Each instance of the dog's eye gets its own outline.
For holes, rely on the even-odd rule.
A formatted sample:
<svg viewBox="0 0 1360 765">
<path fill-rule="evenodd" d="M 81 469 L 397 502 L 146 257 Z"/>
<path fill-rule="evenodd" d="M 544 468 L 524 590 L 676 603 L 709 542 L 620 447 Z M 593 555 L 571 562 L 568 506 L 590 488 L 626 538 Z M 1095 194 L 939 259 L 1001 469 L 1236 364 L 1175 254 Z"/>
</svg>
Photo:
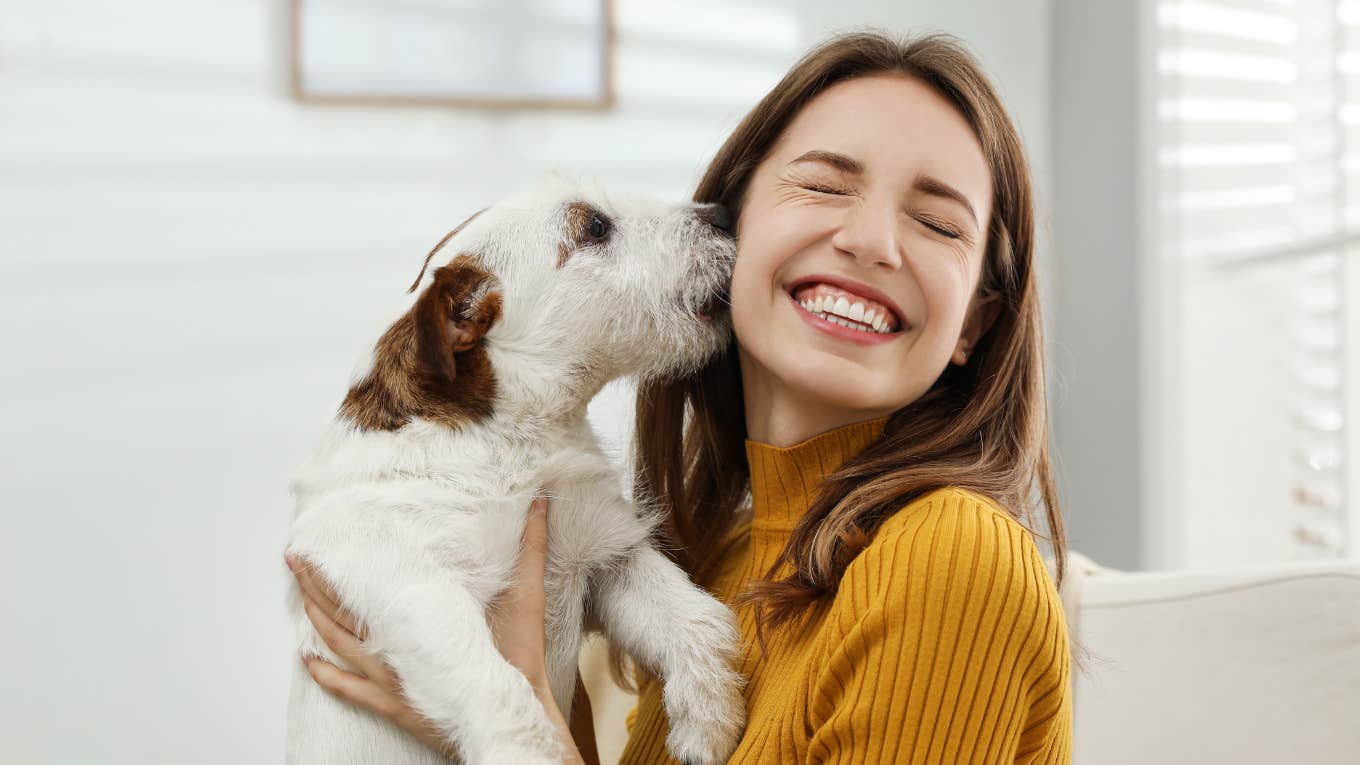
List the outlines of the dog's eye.
<svg viewBox="0 0 1360 765">
<path fill-rule="evenodd" d="M 586 232 L 589 237 L 594 240 L 601 240 L 605 239 L 611 230 L 611 226 L 609 220 L 596 212 L 591 218 L 586 228 Z"/>
<path fill-rule="evenodd" d="M 565 211 L 566 217 L 564 229 L 564 254 L 559 257 L 559 268 L 564 266 L 572 253 L 579 249 L 603 249 L 603 245 L 609 240 L 613 227 L 613 223 L 608 215 L 585 201 L 577 201 L 569 204 Z"/>
<path fill-rule="evenodd" d="M 609 235 L 609 222 L 601 215 L 598 214 L 590 216 L 590 225 L 586 227 L 586 233 L 590 234 L 591 240 L 601 240 Z"/>
</svg>

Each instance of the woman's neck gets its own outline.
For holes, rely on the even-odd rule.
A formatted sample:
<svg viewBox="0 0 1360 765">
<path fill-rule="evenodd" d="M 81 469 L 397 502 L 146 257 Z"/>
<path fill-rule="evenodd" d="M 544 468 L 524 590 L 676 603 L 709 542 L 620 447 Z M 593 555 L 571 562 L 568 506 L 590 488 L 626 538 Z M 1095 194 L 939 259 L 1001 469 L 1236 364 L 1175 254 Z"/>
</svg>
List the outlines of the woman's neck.
<svg viewBox="0 0 1360 765">
<path fill-rule="evenodd" d="M 792 446 L 822 433 L 847 425 L 887 415 L 892 412 L 844 408 L 806 395 L 788 386 L 744 353 L 739 354 L 747 433 L 748 439 L 778 447 Z"/>
</svg>

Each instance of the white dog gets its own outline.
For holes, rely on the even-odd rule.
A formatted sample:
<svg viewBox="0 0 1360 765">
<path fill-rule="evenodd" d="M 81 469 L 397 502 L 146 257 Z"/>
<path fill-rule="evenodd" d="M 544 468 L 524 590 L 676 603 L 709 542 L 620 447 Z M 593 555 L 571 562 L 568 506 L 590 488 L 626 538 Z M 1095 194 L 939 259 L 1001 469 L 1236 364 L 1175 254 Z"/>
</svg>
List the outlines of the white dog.
<svg viewBox="0 0 1360 765">
<path fill-rule="evenodd" d="M 725 762 L 745 725 L 740 676 L 732 670 L 739 638 L 731 611 L 694 585 L 652 542 L 657 516 L 628 503 L 586 420 L 586 405 L 607 381 L 623 375 L 676 375 L 696 368 L 728 342 L 731 325 L 718 313 L 736 251 L 721 208 L 618 198 L 554 177 L 479 214 L 440 243 L 457 255 L 413 285 L 414 303 L 379 339 L 370 366 L 356 377 L 328 434 L 292 484 L 297 506 L 288 550 L 314 567 L 367 630 L 366 647 L 393 667 L 411 704 L 439 728 L 467 763 L 506 765 L 560 763 L 563 755 L 553 727 L 524 675 L 501 657 L 487 624 L 487 606 L 510 583 L 528 508 L 537 486 L 547 486 L 552 499 L 546 579 L 547 666 L 554 698 L 569 720 L 582 633 L 597 629 L 663 679 L 671 755 L 694 765 Z M 389 722 L 333 698 L 297 662 L 289 706 L 288 761 L 300 765 L 435 763 L 443 760 Z M 303 653 L 346 666 L 314 633 L 294 583 L 289 601 Z"/>
</svg>

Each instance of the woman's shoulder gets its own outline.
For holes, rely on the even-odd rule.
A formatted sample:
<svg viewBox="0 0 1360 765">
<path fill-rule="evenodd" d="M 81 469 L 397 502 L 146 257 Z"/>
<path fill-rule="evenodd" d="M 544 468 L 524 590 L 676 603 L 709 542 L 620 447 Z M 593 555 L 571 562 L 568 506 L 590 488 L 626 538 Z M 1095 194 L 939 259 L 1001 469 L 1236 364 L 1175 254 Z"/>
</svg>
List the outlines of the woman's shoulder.
<svg viewBox="0 0 1360 765">
<path fill-rule="evenodd" d="M 884 522 L 876 539 L 902 533 L 907 530 L 944 519 L 965 517 L 972 522 L 985 520 L 1004 525 L 1011 531 L 1025 531 L 1024 527 L 994 499 L 976 491 L 958 486 L 946 486 L 928 492 L 907 503 Z"/>
<path fill-rule="evenodd" d="M 934 559 L 952 560 L 992 553 L 1005 557 L 1038 553 L 1031 532 L 993 498 L 963 487 L 947 486 L 926 493 L 907 503 L 884 521 L 870 543 L 869 548 L 899 547 L 907 540 L 929 540 Z"/>
<path fill-rule="evenodd" d="M 1070 653 L 1061 601 L 1029 531 L 993 500 L 970 490 L 951 487 L 931 492 L 908 503 L 881 525 L 875 536 L 846 569 L 826 625 L 821 665 L 827 668 L 818 679 L 818 718 L 831 728 L 831 740 L 840 740 L 836 721 L 844 719 L 864 729 L 872 728 L 884 709 L 921 710 L 900 723 L 918 730 L 955 731 L 946 724 L 932 727 L 930 720 L 959 719 L 955 710 L 970 688 L 991 688 L 985 708 L 975 708 L 966 715 L 968 730 L 957 735 L 986 743 L 1004 735 L 1014 739 L 1012 751 L 1062 753 L 1070 740 Z"/>
<path fill-rule="evenodd" d="M 1061 601 L 1030 531 L 1003 509 L 998 502 L 975 491 L 953 486 L 936 489 L 909 502 L 883 522 L 871 541 L 847 567 L 840 588 L 849 590 L 844 605 L 857 613 L 865 609 L 910 610 L 933 606 L 970 609 L 1030 609 L 1042 606 L 1056 607 L 1061 612 Z"/>
</svg>

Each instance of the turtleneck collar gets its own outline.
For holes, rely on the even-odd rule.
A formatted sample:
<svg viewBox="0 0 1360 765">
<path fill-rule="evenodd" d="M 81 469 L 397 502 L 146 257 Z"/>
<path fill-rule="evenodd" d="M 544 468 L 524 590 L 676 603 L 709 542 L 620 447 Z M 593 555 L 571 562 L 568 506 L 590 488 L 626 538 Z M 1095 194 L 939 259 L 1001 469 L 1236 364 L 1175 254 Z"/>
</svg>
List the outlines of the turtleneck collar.
<svg viewBox="0 0 1360 765">
<path fill-rule="evenodd" d="M 815 498 L 822 479 L 840 468 L 845 462 L 859 454 L 882 435 L 888 416 L 854 423 L 831 430 L 789 447 L 778 447 L 747 439 L 745 445 L 750 472 L 752 499 L 752 532 L 787 533 L 794 528 Z"/>
</svg>

